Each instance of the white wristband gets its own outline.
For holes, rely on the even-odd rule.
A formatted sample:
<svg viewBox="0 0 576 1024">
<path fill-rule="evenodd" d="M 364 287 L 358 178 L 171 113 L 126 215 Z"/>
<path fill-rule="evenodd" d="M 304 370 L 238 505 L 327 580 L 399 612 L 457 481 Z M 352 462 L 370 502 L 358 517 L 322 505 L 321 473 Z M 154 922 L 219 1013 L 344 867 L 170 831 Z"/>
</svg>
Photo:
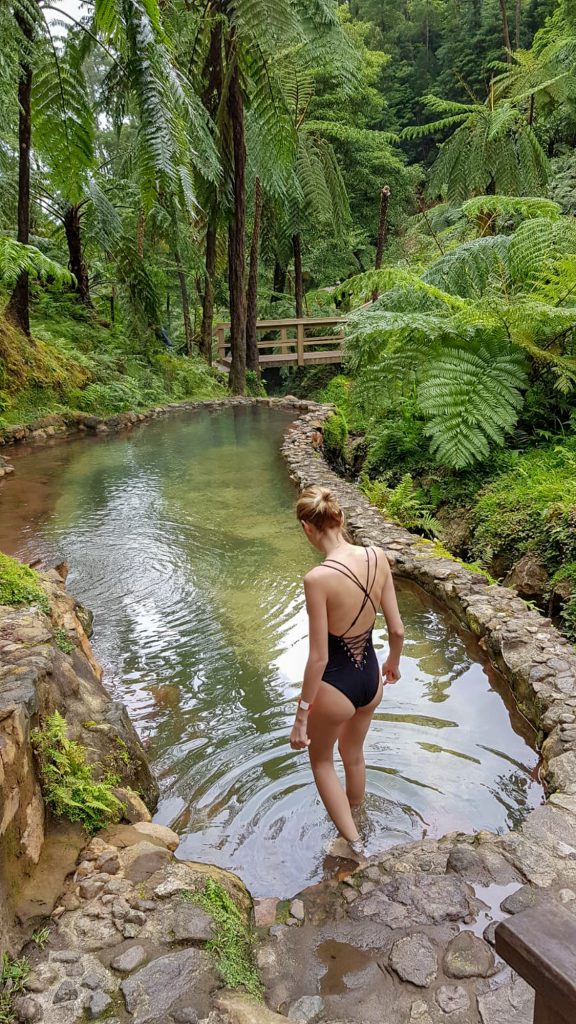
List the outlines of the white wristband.
<svg viewBox="0 0 576 1024">
<path fill-rule="evenodd" d="M 312 702 L 307 702 L 301 699 L 299 699 L 298 703 L 298 707 L 303 710 L 305 711 L 309 711 L 309 710 L 312 706 Z"/>
</svg>

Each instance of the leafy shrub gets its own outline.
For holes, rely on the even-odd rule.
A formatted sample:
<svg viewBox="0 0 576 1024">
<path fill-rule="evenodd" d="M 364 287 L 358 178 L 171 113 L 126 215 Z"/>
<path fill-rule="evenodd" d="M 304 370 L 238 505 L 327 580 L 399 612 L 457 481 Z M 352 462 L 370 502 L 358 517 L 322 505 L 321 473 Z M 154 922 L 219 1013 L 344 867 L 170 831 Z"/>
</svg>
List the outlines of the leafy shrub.
<svg viewBox="0 0 576 1024">
<path fill-rule="evenodd" d="M 23 605 L 38 604 L 44 612 L 49 612 L 49 602 L 48 597 L 41 585 L 39 576 L 33 569 L 0 552 L 0 604 L 18 606 Z"/>
<path fill-rule="evenodd" d="M 440 531 L 440 525 L 433 516 L 429 505 L 424 498 L 422 491 L 415 489 L 413 480 L 410 474 L 405 474 L 395 487 L 391 487 L 386 480 L 372 480 L 364 475 L 361 481 L 361 488 L 372 503 L 382 510 L 386 517 L 410 529 L 415 529 L 429 536 L 436 536 Z"/>
<path fill-rule="evenodd" d="M 32 739 L 39 763 L 44 799 L 57 816 L 65 817 L 74 822 L 79 822 L 92 834 L 121 818 L 122 805 L 112 792 L 112 785 L 116 780 L 106 779 L 98 782 L 93 778 L 92 769 L 87 762 L 85 748 L 80 744 L 67 738 L 66 722 L 57 711 L 44 720 L 42 728 L 33 732 Z"/>
<path fill-rule="evenodd" d="M 563 566 L 552 576 L 551 583 L 551 587 L 553 588 L 562 583 L 568 583 L 569 595 L 562 608 L 561 615 L 564 631 L 571 640 L 576 641 L 576 562 L 572 562 Z"/>
<path fill-rule="evenodd" d="M 324 449 L 329 459 L 340 463 L 344 461 L 345 451 L 345 447 L 348 437 L 348 429 L 345 417 L 339 410 L 326 419 L 323 425 L 323 435 Z"/>
<path fill-rule="evenodd" d="M 207 878 L 204 888 L 198 892 L 187 892 L 183 894 L 185 899 L 198 905 L 212 917 L 215 925 L 215 936 L 207 945 L 207 950 L 213 955 L 218 970 L 225 984 L 231 988 L 243 987 L 246 991 L 258 998 L 262 999 L 262 985 L 254 962 L 253 943 L 252 936 L 241 911 L 225 888 L 211 878 Z"/>
<path fill-rule="evenodd" d="M 64 628 L 60 627 L 56 627 L 53 632 L 54 641 L 59 650 L 66 654 L 71 654 L 75 649 L 75 645 Z"/>
<path fill-rule="evenodd" d="M 367 454 L 363 469 L 371 476 L 378 476 L 390 473 L 395 481 L 407 472 L 413 473 L 421 470 L 429 464 L 428 444 L 424 431 L 424 424 L 414 405 L 408 403 L 381 421 L 374 420 L 367 432 Z"/>
<path fill-rule="evenodd" d="M 266 390 L 262 379 L 255 370 L 246 370 L 246 394 L 255 397 L 266 397 Z"/>
</svg>

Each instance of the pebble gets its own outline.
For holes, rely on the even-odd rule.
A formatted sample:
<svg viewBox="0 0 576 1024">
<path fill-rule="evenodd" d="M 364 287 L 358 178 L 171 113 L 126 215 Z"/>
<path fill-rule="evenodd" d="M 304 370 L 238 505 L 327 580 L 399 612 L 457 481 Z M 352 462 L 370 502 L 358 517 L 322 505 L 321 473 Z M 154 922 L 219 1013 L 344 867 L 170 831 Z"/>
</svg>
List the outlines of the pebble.
<svg viewBox="0 0 576 1024">
<path fill-rule="evenodd" d="M 299 922 L 303 922 L 305 918 L 305 909 L 303 901 L 299 899 L 296 899 L 291 902 L 290 907 L 290 913 L 295 920 Z"/>
<path fill-rule="evenodd" d="M 436 1001 L 441 1009 L 447 1014 L 455 1012 L 468 1010 L 470 1006 L 470 999 L 466 991 L 462 986 L 454 985 L 443 985 L 438 988 L 435 994 Z"/>
</svg>

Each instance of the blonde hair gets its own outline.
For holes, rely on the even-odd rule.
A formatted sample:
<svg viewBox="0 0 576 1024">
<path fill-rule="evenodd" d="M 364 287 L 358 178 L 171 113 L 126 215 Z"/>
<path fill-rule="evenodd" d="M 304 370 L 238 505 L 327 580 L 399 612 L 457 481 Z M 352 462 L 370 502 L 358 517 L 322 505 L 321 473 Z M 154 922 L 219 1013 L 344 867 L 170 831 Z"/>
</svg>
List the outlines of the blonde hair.
<svg viewBox="0 0 576 1024">
<path fill-rule="evenodd" d="M 296 504 L 296 514 L 298 521 L 310 523 L 321 532 L 334 528 L 340 528 L 345 530 L 343 512 L 336 498 L 328 488 L 318 485 L 313 485 L 303 489 Z"/>
</svg>

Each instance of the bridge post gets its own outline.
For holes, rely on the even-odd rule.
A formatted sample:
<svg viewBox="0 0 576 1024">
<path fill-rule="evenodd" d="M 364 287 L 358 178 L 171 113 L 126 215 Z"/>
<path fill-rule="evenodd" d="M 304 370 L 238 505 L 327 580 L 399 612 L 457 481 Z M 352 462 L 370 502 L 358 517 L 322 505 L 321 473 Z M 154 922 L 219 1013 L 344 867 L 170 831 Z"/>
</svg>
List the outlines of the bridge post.
<svg viewBox="0 0 576 1024">
<path fill-rule="evenodd" d="M 576 915 L 568 911 L 560 904 L 543 902 L 498 924 L 495 931 L 496 952 L 535 990 L 534 1024 L 572 1024 L 576 1019 Z"/>
<path fill-rule="evenodd" d="M 297 325 L 297 366 L 304 366 L 304 336 L 305 338 L 304 324 L 300 321 Z"/>
<path fill-rule="evenodd" d="M 224 325 L 219 324 L 216 329 L 218 345 L 218 357 L 221 362 L 225 359 L 225 330 Z"/>
</svg>

